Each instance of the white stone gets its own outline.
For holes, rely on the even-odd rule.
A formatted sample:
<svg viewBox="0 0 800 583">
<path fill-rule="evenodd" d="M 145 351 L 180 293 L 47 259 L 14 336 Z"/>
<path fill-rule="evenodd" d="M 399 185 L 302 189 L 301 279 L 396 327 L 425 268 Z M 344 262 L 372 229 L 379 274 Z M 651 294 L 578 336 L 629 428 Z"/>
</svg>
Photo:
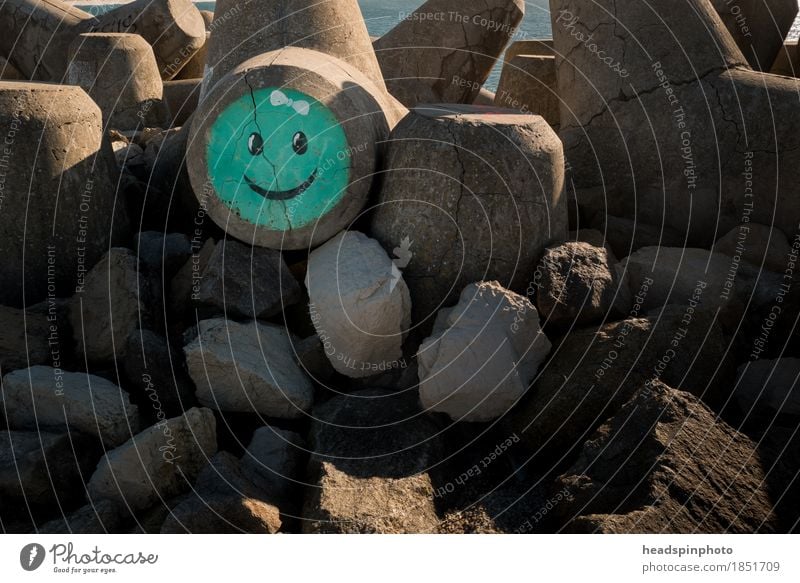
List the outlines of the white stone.
<svg viewBox="0 0 800 583">
<path fill-rule="evenodd" d="M 284 327 L 252 321 L 244 324 L 220 318 L 200 321 L 198 336 L 184 348 L 189 372 L 197 388 L 196 395 L 201 404 L 219 411 L 256 413 L 279 418 L 297 418 L 310 409 L 313 401 L 313 385 L 294 359 L 293 345 L 299 342 Z"/>
<path fill-rule="evenodd" d="M 188 490 L 208 461 L 217 451 L 216 424 L 213 413 L 208 409 L 192 408 L 182 416 L 162 421 L 135 436 L 119 447 L 107 453 L 101 460 L 87 486 L 90 500 L 106 500 L 119 501 L 134 511 L 144 510 L 155 504 Z"/>
<path fill-rule="evenodd" d="M 506 289 L 496 282 L 482 282 L 468 285 L 461 294 L 459 303 L 453 308 L 439 311 L 433 334 L 423 342 L 418 351 L 421 402 L 427 410 L 445 413 L 455 420 L 478 422 L 491 421 L 506 413 L 524 394 L 533 380 L 540 365 L 550 352 L 551 344 L 541 329 L 537 310 L 528 299 Z"/>
<path fill-rule="evenodd" d="M 2 403 L 10 428 L 38 430 L 43 427 L 57 427 L 68 426 L 82 432 L 100 437 L 107 446 L 114 447 L 122 443 L 139 430 L 139 415 L 137 406 L 130 403 L 128 393 L 104 378 L 84 373 L 67 372 L 46 366 L 36 366 L 15 371 L 3 376 L 2 391 Z"/>
<path fill-rule="evenodd" d="M 399 269 L 378 242 L 359 232 L 349 231 L 338 235 L 310 254 L 306 283 L 310 300 L 310 315 L 328 358 L 338 372 L 353 379 L 367 377 L 401 366 L 403 340 L 410 324 L 411 310 L 410 294 Z"/>
</svg>

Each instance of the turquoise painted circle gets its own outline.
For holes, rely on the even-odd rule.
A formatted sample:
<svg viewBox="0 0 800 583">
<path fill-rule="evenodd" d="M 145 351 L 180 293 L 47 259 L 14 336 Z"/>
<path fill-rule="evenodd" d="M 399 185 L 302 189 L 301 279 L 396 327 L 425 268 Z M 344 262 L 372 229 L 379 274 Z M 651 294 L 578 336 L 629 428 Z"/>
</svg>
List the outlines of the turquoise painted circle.
<svg viewBox="0 0 800 583">
<path fill-rule="evenodd" d="M 319 220 L 335 207 L 345 194 L 350 178 L 351 156 L 345 132 L 333 112 L 317 100 L 299 91 L 285 88 L 260 88 L 244 94 L 225 108 L 210 127 L 207 148 L 208 175 L 218 196 L 225 205 L 247 222 L 275 231 L 285 231 L 302 228 Z"/>
</svg>

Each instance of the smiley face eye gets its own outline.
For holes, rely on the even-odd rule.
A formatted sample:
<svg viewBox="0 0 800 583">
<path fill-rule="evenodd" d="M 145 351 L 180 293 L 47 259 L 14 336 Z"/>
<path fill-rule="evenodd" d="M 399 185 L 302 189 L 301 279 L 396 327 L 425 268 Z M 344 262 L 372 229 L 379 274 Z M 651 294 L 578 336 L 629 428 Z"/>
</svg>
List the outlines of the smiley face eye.
<svg viewBox="0 0 800 583">
<path fill-rule="evenodd" d="M 250 153 L 254 156 L 260 155 L 263 151 L 263 141 L 262 137 L 259 132 L 254 132 L 249 136 L 248 141 L 248 149 Z"/>
<path fill-rule="evenodd" d="M 307 138 L 303 132 L 298 132 L 294 134 L 292 141 L 292 146 L 296 154 L 301 155 L 305 154 L 307 151 Z"/>
</svg>

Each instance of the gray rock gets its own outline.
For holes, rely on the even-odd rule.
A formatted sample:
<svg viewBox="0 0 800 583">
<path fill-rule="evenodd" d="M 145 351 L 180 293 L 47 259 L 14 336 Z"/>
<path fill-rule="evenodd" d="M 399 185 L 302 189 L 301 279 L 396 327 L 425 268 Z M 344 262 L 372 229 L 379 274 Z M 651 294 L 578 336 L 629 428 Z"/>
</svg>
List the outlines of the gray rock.
<svg viewBox="0 0 800 583">
<path fill-rule="evenodd" d="M 546 250 L 536 270 L 536 304 L 544 321 L 556 325 L 581 325 L 596 322 L 607 316 L 628 314 L 632 300 L 628 285 L 627 275 L 621 270 L 616 258 L 603 247 L 579 242 L 569 242 Z"/>
<path fill-rule="evenodd" d="M 5 430 L 0 433 L 0 517 L 29 509 L 35 513 L 44 509 L 51 509 L 61 505 L 69 506 L 83 497 L 83 477 L 90 473 L 102 453 L 96 441 L 81 433 L 58 434 L 41 431 L 23 431 Z"/>
<path fill-rule="evenodd" d="M 116 501 L 135 511 L 140 511 L 188 490 L 207 462 L 217 452 L 216 423 L 212 412 L 208 409 L 192 408 L 182 416 L 160 422 L 135 436 L 119 447 L 108 452 L 101 460 L 87 485 L 87 493 L 91 501 L 106 500 Z"/>
<path fill-rule="evenodd" d="M 55 329 L 55 334 L 51 337 L 51 325 L 46 314 L 0 306 L 0 368 L 4 373 L 17 369 L 39 364 L 45 364 L 51 357 L 51 348 L 48 342 L 53 341 L 53 355 L 58 358 L 60 354 L 60 339 L 56 322 L 52 323 Z"/>
<path fill-rule="evenodd" d="M 217 308 L 230 318 L 261 318 L 266 319 L 281 313 L 285 308 L 298 302 L 302 297 L 301 288 L 288 269 L 279 251 L 258 247 L 250 247 L 233 240 L 222 240 L 216 244 L 205 265 L 197 292 L 191 296 L 194 303 Z"/>
<path fill-rule="evenodd" d="M 165 338 L 149 330 L 135 330 L 128 337 L 122 362 L 122 366 L 132 394 L 137 394 L 143 402 L 149 404 L 152 410 L 144 410 L 148 405 L 143 406 L 143 414 L 157 421 L 180 415 L 195 404 L 195 387 L 188 373 L 183 353 L 171 347 Z"/>
<path fill-rule="evenodd" d="M 316 334 L 304 339 L 295 345 L 296 356 L 299 363 L 304 372 L 308 375 L 316 382 L 322 384 L 331 379 L 337 373 L 327 356 L 322 342 Z"/>
<path fill-rule="evenodd" d="M 607 244 L 618 258 L 624 258 L 644 247 L 658 246 L 669 247 L 685 247 L 686 238 L 678 232 L 665 226 L 657 226 L 649 225 L 640 220 L 633 220 L 601 213 L 591 223 L 593 228 L 602 232 Z"/>
<path fill-rule="evenodd" d="M 70 300 L 70 319 L 78 352 L 92 362 L 106 362 L 122 357 L 129 335 L 141 326 L 154 327 L 158 322 L 160 295 L 157 291 L 157 281 L 149 271 L 141 268 L 136 255 L 130 250 L 123 248 L 112 248 L 104 257 L 86 276 L 84 284 Z"/>
<path fill-rule="evenodd" d="M 111 382 L 101 377 L 84 373 L 75 373 L 40 365 L 15 371 L 4 376 L 2 383 L 2 401 L 10 428 L 35 430 L 45 427 L 71 427 L 87 434 L 97 436 L 110 448 L 122 443 L 139 430 L 139 409 L 130 403 L 128 394 Z"/>
<path fill-rule="evenodd" d="M 198 337 L 184 347 L 189 373 L 197 388 L 196 396 L 202 405 L 224 412 L 250 412 L 278 418 L 300 418 L 311 408 L 313 397 L 313 386 L 295 361 L 292 346 L 297 340 L 281 326 L 252 322 L 242 324 L 222 319 L 200 321 Z"/>
<path fill-rule="evenodd" d="M 550 352 L 551 344 L 540 328 L 538 312 L 529 300 L 505 289 L 498 282 L 482 282 L 467 286 L 462 292 L 460 301 L 454 308 L 442 310 L 437 317 L 434 334 L 423 342 L 418 351 L 420 401 L 427 411 L 447 413 L 453 420 L 476 422 L 491 421 L 507 413 L 527 391 L 540 365 Z"/>
<path fill-rule="evenodd" d="M 796 388 L 800 375 L 800 359 L 794 358 L 781 358 L 773 360 L 761 360 L 750 362 L 739 367 L 737 371 L 737 380 L 734 391 L 735 398 L 743 412 L 747 415 L 764 415 L 771 418 L 779 414 L 800 416 L 800 389 Z"/>
<path fill-rule="evenodd" d="M 167 234 L 156 231 L 144 231 L 135 236 L 136 252 L 141 263 L 147 266 L 155 272 L 161 274 L 163 279 L 167 281 L 172 278 L 191 256 L 191 245 L 187 236 L 182 233 L 171 233 Z"/>
<path fill-rule="evenodd" d="M 709 400 L 728 397 L 721 394 L 721 387 L 730 387 L 725 378 L 728 344 L 713 313 L 691 309 L 687 306 L 671 306 L 651 318 L 633 318 L 592 329 L 577 330 L 566 336 L 513 416 L 511 423 L 527 447 L 534 452 L 544 448 L 559 457 L 586 439 L 591 432 L 616 411 L 645 383 L 653 379 L 659 379 Z"/>
<path fill-rule="evenodd" d="M 258 489 L 272 500 L 286 499 L 295 491 L 304 486 L 301 480 L 308 449 L 303 439 L 298 433 L 267 426 L 256 430 L 241 462 L 242 471 Z"/>
<path fill-rule="evenodd" d="M 765 470 L 760 465 L 756 444 L 729 426 L 695 397 L 687 393 L 673 390 L 659 381 L 640 389 L 631 400 L 587 441 L 574 465 L 556 481 L 554 489 L 569 491 L 569 499 L 555 509 L 567 523 L 566 532 L 720 534 L 774 533 L 777 525 L 770 494 L 767 490 Z"/>
<path fill-rule="evenodd" d="M 108 500 L 99 500 L 82 507 L 66 516 L 49 521 L 39 528 L 40 534 L 95 534 L 120 533 L 125 521 L 125 514 L 126 510 L 115 502 Z"/>
<path fill-rule="evenodd" d="M 341 395 L 314 409 L 310 440 L 313 454 L 309 466 L 312 479 L 303 514 L 303 532 L 315 533 L 416 533 L 433 532 L 438 524 L 434 503 L 434 490 L 428 470 L 442 459 L 441 447 L 436 437 L 438 426 L 421 414 L 413 396 L 407 392 L 399 394 L 383 391 L 362 391 L 349 395 Z"/>
<path fill-rule="evenodd" d="M 715 252 L 723 254 L 732 258 L 737 262 L 746 261 L 759 269 L 763 265 L 764 269 L 782 273 L 786 270 L 789 263 L 792 250 L 786 237 L 782 231 L 754 223 L 747 223 L 735 227 L 716 241 L 713 248 Z"/>
<path fill-rule="evenodd" d="M 311 318 L 329 361 L 338 372 L 351 378 L 364 378 L 397 367 L 402 355 L 402 344 L 410 326 L 411 302 L 408 290 L 400 271 L 377 242 L 358 232 L 348 231 L 335 237 L 310 254 L 306 279 L 309 297 Z"/>
</svg>

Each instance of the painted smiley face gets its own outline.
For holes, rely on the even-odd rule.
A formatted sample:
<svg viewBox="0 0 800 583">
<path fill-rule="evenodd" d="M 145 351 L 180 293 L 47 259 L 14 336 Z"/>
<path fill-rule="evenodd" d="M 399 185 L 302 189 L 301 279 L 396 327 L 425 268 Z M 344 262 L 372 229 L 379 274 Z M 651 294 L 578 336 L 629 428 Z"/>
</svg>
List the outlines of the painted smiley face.
<svg viewBox="0 0 800 583">
<path fill-rule="evenodd" d="M 317 221 L 334 208 L 346 193 L 349 182 L 351 162 L 346 134 L 334 113 L 318 101 L 299 91 L 281 88 L 261 88 L 245 94 L 225 108 L 210 127 L 207 148 L 208 173 L 217 194 L 226 206 L 246 221 L 271 230 L 284 231 L 301 228 Z"/>
</svg>

